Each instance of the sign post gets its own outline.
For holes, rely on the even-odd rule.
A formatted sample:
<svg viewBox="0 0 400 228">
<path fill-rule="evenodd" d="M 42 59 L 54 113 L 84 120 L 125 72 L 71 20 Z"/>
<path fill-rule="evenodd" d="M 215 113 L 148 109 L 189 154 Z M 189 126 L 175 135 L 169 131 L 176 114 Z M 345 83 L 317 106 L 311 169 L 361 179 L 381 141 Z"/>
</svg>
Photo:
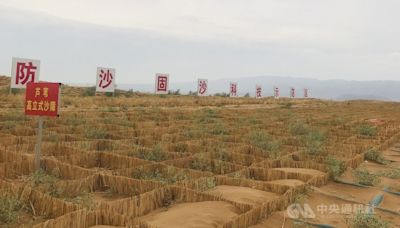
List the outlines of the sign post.
<svg viewBox="0 0 400 228">
<path fill-rule="evenodd" d="M 40 168 L 41 146 L 42 140 L 44 116 L 55 117 L 59 116 L 60 88 L 60 83 L 48 83 L 42 82 L 38 83 L 32 82 L 28 82 L 26 86 L 26 92 L 24 108 L 25 110 L 25 115 L 38 116 L 38 122 L 37 139 L 35 147 L 35 159 L 36 169 L 39 170 Z"/>
<path fill-rule="evenodd" d="M 37 135 L 37 139 L 35 147 L 35 161 L 36 169 L 38 170 L 40 169 L 40 165 L 41 149 L 42 138 L 43 126 L 43 118 L 44 117 L 40 116 L 38 118 L 38 126 Z"/>
</svg>

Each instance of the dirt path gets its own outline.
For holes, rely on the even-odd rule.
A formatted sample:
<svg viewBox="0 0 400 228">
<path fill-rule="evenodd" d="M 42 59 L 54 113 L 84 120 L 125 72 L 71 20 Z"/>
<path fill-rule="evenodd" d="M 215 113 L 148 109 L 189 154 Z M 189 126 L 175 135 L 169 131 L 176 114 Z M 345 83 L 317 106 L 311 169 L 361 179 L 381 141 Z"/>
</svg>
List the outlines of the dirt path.
<svg viewBox="0 0 400 228">
<path fill-rule="evenodd" d="M 251 188 L 235 186 L 220 185 L 205 192 L 213 195 L 220 196 L 225 199 L 236 202 L 241 203 L 248 204 L 256 206 L 274 199 L 279 198 L 280 195 L 271 192 L 267 192 Z"/>
<path fill-rule="evenodd" d="M 173 205 L 169 208 L 165 209 L 165 208 L 154 211 L 147 215 L 141 218 L 141 220 L 145 221 L 149 224 L 161 228 L 181 227 L 194 228 L 206 228 L 217 227 L 237 216 L 239 212 L 233 205 L 226 202 L 220 201 L 203 201 L 205 202 L 188 203 L 184 203 Z"/>
</svg>

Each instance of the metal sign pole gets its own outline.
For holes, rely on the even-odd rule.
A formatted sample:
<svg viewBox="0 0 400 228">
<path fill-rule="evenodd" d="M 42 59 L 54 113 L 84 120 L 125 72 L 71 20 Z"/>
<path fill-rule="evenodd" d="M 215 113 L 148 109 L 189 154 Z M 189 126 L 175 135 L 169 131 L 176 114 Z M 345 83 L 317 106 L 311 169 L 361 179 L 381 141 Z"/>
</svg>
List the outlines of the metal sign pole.
<svg viewBox="0 0 400 228">
<path fill-rule="evenodd" d="M 43 125 L 43 118 L 44 117 L 40 116 L 38 118 L 38 127 L 37 136 L 37 140 L 35 148 L 35 159 L 36 169 L 39 170 L 40 170 L 40 166 L 41 148 L 42 139 Z"/>
</svg>

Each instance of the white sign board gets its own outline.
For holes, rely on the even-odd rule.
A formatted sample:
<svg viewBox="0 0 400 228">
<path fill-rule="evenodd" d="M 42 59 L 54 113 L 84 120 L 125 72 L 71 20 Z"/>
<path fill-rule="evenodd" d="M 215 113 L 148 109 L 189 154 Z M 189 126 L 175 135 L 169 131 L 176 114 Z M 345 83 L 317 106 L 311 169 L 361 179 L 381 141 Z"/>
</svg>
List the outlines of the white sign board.
<svg viewBox="0 0 400 228">
<path fill-rule="evenodd" d="M 256 85 L 255 96 L 255 98 L 260 99 L 258 98 L 262 98 L 262 87 L 260 85 Z"/>
<path fill-rule="evenodd" d="M 237 83 L 235 82 L 230 82 L 230 91 L 229 89 L 230 93 L 230 97 L 236 97 L 238 96 L 237 91 Z"/>
<path fill-rule="evenodd" d="M 274 87 L 274 97 L 275 99 L 279 99 L 280 94 L 279 93 L 279 88 L 278 87 Z"/>
<path fill-rule="evenodd" d="M 206 96 L 208 92 L 208 80 L 206 79 L 198 79 L 198 90 L 197 92 L 198 96 Z"/>
<path fill-rule="evenodd" d="M 309 90 L 310 89 L 306 88 L 304 90 L 304 98 L 308 98 L 309 96 Z"/>
<path fill-rule="evenodd" d="M 116 77 L 115 73 L 115 69 L 111 68 L 98 67 L 97 69 L 96 84 L 96 92 L 114 92 L 115 90 L 115 77 Z"/>
<path fill-rule="evenodd" d="M 292 87 L 290 90 L 290 98 L 295 98 L 295 88 Z"/>
<path fill-rule="evenodd" d="M 27 83 L 30 82 L 37 82 L 39 81 L 40 71 L 40 60 L 27 59 L 19 58 L 12 58 L 11 80 L 11 84 L 10 87 L 13 88 L 26 88 Z"/>
<path fill-rule="evenodd" d="M 169 82 L 169 74 L 165 74 L 157 73 L 155 79 L 155 93 L 158 94 L 168 94 Z"/>
</svg>

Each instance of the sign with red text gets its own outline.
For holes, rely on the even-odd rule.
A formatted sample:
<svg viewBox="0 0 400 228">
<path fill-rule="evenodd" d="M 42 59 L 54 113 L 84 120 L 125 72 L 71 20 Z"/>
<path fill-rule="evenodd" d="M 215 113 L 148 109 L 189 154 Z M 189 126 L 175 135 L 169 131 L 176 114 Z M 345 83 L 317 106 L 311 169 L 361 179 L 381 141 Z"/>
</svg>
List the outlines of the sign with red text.
<svg viewBox="0 0 400 228">
<path fill-rule="evenodd" d="M 237 83 L 235 82 L 230 82 L 230 97 L 236 97 L 238 96 L 237 91 Z"/>
<path fill-rule="evenodd" d="M 208 92 L 208 80 L 206 79 L 198 79 L 198 96 L 206 96 Z"/>
<path fill-rule="evenodd" d="M 11 80 L 11 84 L 10 87 L 13 88 L 26 88 L 27 83 L 30 82 L 36 82 L 39 80 L 40 70 L 40 60 L 27 59 L 19 58 L 12 58 Z"/>
<path fill-rule="evenodd" d="M 40 83 L 29 82 L 26 87 L 25 110 L 25 114 L 27 115 L 42 116 L 46 116 L 57 117 L 59 109 L 60 87 L 60 83 L 56 83 L 38 82 Z"/>
<path fill-rule="evenodd" d="M 99 67 L 97 68 L 96 85 L 96 92 L 114 92 L 115 90 L 115 69 L 111 68 L 107 68 Z"/>
<path fill-rule="evenodd" d="M 274 87 L 274 98 L 277 99 L 278 99 L 280 95 L 279 92 L 279 88 L 278 87 Z"/>
<path fill-rule="evenodd" d="M 295 98 L 295 88 L 291 87 L 293 88 L 290 88 L 290 98 Z"/>
<path fill-rule="evenodd" d="M 260 85 L 256 85 L 255 96 L 255 98 L 260 99 L 258 98 L 262 98 L 262 87 Z"/>
<path fill-rule="evenodd" d="M 310 89 L 306 88 L 304 90 L 304 98 L 308 98 L 309 96 L 309 90 Z"/>
<path fill-rule="evenodd" d="M 169 76 L 168 74 L 164 74 L 158 73 L 156 74 L 155 85 L 155 93 L 158 94 L 168 94 L 169 82 Z"/>
</svg>

